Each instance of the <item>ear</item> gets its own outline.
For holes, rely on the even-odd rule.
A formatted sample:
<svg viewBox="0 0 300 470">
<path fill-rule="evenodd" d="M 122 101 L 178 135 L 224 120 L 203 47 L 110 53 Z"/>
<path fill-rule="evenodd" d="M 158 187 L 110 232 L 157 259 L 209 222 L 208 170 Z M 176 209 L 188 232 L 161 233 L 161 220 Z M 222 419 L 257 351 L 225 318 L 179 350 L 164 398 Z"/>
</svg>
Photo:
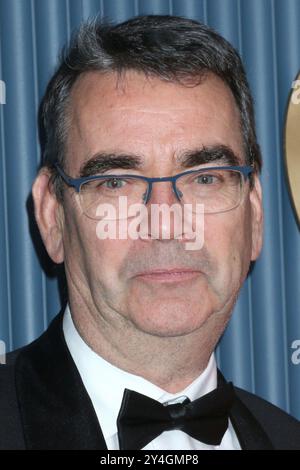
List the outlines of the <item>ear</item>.
<svg viewBox="0 0 300 470">
<path fill-rule="evenodd" d="M 64 261 L 63 239 L 63 208 L 57 199 L 49 181 L 51 176 L 50 169 L 42 168 L 35 180 L 32 188 L 32 192 L 34 203 L 36 220 L 45 246 L 48 253 L 52 260 L 56 263 L 60 263 Z"/>
<path fill-rule="evenodd" d="M 262 190 L 261 186 L 260 181 L 257 175 L 254 175 L 254 185 L 252 189 L 250 189 L 251 218 L 252 232 L 252 247 L 251 260 L 253 261 L 257 259 L 261 251 L 263 239 L 263 217 L 262 194 Z"/>
</svg>

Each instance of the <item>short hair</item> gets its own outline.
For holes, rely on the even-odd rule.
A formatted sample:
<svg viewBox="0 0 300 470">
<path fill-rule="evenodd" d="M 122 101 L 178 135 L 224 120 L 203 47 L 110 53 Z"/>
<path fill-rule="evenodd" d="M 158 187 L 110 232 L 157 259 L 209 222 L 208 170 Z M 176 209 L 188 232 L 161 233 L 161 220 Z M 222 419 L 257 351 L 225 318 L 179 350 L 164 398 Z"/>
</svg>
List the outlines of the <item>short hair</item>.
<svg viewBox="0 0 300 470">
<path fill-rule="evenodd" d="M 253 102 L 243 65 L 239 55 L 230 43 L 208 26 L 187 18 L 164 15 L 136 16 L 120 24 L 112 24 L 96 19 L 83 23 L 72 39 L 69 47 L 63 54 L 58 69 L 50 81 L 40 109 L 42 131 L 44 139 L 43 165 L 52 169 L 55 162 L 64 167 L 66 151 L 66 139 L 68 131 L 68 105 L 72 88 L 80 75 L 89 71 L 97 71 L 106 73 L 116 72 L 119 76 L 130 69 L 151 77 L 157 77 L 168 82 L 178 82 L 190 87 L 201 82 L 207 73 L 212 73 L 219 77 L 230 88 L 239 110 L 246 164 L 254 164 L 255 171 L 260 171 L 262 163 L 260 150 L 256 138 Z M 52 181 L 57 196 L 62 198 L 61 179 L 54 170 Z"/>
</svg>

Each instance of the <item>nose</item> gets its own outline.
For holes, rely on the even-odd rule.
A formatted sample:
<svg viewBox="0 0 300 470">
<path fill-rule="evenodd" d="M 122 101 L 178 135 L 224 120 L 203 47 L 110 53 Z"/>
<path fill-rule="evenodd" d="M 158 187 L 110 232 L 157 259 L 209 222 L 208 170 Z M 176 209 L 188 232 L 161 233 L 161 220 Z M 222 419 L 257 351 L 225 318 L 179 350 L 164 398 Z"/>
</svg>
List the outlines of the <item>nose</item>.
<svg viewBox="0 0 300 470">
<path fill-rule="evenodd" d="M 152 188 L 151 194 L 147 204 L 148 224 L 148 236 L 152 239 L 170 240 L 171 239 L 182 238 L 183 232 L 183 213 L 181 205 L 173 189 L 171 182 L 167 181 L 162 181 L 160 182 L 154 182 Z"/>
<path fill-rule="evenodd" d="M 177 202 L 179 202 L 175 193 L 173 189 L 172 185 L 170 181 L 159 181 L 152 183 L 152 188 L 150 197 L 148 201 L 149 204 L 166 204 L 171 205 Z"/>
</svg>

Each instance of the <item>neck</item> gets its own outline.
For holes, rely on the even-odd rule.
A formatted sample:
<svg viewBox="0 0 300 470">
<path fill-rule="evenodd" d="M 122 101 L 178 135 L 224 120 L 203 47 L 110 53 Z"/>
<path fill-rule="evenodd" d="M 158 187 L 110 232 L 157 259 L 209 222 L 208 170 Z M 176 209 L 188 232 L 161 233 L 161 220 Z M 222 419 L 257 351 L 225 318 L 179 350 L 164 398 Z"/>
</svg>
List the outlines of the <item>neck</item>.
<svg viewBox="0 0 300 470">
<path fill-rule="evenodd" d="M 204 370 L 219 338 L 225 329 L 227 315 L 212 315 L 208 321 L 199 329 L 191 333 L 182 336 L 162 337 L 149 334 L 139 330 L 127 319 L 120 316 L 117 322 L 111 323 L 96 311 L 91 310 L 84 301 L 70 294 L 70 307 L 74 323 L 80 335 L 93 351 L 115 366 L 127 372 L 140 376 L 170 393 L 180 392 L 196 379 Z"/>
</svg>

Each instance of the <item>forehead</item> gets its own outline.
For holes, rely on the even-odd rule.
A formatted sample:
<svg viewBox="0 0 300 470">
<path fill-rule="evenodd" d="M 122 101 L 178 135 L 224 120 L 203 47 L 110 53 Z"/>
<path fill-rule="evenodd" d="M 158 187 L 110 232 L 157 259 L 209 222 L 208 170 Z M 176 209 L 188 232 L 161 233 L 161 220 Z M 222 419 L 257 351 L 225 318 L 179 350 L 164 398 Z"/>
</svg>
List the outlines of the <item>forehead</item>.
<svg viewBox="0 0 300 470">
<path fill-rule="evenodd" d="M 70 106 L 71 124 L 68 139 L 68 148 L 72 153 L 72 167 L 78 167 L 88 156 L 101 151 L 135 153 L 150 158 L 158 154 L 171 157 L 182 150 L 188 150 L 205 145 L 221 144 L 230 146 L 238 155 L 242 153 L 242 138 L 240 126 L 240 114 L 230 89 L 217 77 L 210 74 L 198 86 L 185 86 L 181 84 L 163 81 L 158 78 L 148 78 L 136 72 L 127 72 L 121 79 L 115 74 L 102 74 L 98 72 L 90 72 L 81 76 L 73 87 Z"/>
</svg>

